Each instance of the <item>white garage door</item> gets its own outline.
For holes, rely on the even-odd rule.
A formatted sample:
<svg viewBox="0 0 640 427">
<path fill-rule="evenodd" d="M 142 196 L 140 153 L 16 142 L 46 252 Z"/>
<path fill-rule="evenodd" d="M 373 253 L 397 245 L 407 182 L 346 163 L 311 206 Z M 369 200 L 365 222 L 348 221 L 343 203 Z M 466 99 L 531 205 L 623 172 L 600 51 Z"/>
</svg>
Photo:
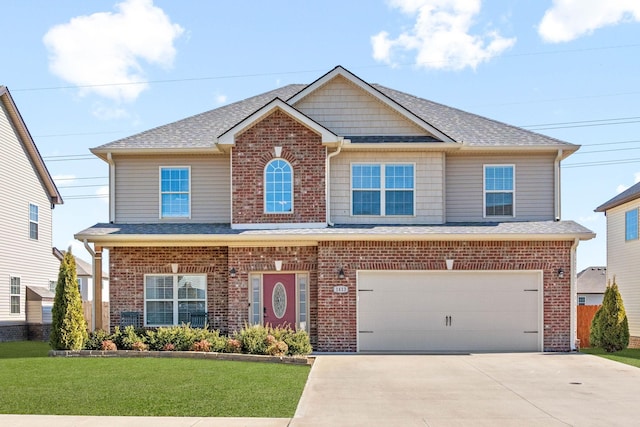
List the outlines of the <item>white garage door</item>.
<svg viewBox="0 0 640 427">
<path fill-rule="evenodd" d="M 429 272 L 381 271 L 359 271 L 358 276 L 358 351 L 542 351 L 541 272 L 506 271 L 502 272 L 469 272 L 451 271 Z"/>
</svg>

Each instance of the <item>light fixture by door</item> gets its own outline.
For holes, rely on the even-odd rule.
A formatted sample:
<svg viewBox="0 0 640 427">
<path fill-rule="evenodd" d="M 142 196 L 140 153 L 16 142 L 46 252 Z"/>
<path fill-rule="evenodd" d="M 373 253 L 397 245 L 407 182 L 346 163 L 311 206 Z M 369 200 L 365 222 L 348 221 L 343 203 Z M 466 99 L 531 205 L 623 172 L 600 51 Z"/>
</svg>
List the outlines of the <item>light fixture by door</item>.
<svg viewBox="0 0 640 427">
<path fill-rule="evenodd" d="M 341 279 L 345 279 L 346 276 L 345 275 L 344 271 L 342 267 L 341 266 L 338 272 L 338 278 Z"/>
</svg>

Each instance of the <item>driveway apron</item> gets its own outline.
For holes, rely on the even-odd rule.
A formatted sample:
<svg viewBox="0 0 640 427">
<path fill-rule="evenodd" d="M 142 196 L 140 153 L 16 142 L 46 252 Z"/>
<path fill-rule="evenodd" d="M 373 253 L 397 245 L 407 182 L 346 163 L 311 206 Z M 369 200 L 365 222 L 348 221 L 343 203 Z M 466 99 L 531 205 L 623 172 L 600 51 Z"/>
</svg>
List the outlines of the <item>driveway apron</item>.
<svg viewBox="0 0 640 427">
<path fill-rule="evenodd" d="M 322 355 L 317 357 L 290 427 L 321 426 L 601 426 L 636 426 L 640 423 L 636 408 L 640 398 L 640 369 L 594 356 L 581 354 L 537 353 L 506 354 L 434 355 Z"/>
</svg>

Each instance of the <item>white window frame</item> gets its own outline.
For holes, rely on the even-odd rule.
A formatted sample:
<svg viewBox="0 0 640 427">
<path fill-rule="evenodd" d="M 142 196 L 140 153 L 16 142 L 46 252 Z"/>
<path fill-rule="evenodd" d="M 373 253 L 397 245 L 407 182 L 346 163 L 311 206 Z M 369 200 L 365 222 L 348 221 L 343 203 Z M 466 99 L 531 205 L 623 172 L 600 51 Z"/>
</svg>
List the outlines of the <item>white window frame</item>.
<svg viewBox="0 0 640 427">
<path fill-rule="evenodd" d="M 30 240 L 39 240 L 39 207 L 38 205 L 33 203 L 29 203 L 29 209 L 28 213 L 29 217 L 29 236 Z M 32 224 L 35 224 L 35 231 L 36 235 L 34 238 L 32 235 L 32 230 L 31 228 Z M 35 212 L 36 218 L 37 219 L 33 220 L 31 215 L 32 213 L 32 207 L 35 208 Z"/>
<path fill-rule="evenodd" d="M 9 292 L 9 311 L 10 315 L 20 315 L 22 311 L 21 308 L 22 289 L 21 278 L 20 276 L 10 275 Z M 13 303 L 14 298 L 17 298 L 17 303 L 18 311 L 16 312 L 13 311 L 14 304 Z M 17 280 L 18 289 L 18 293 L 14 293 L 14 280 Z"/>
<path fill-rule="evenodd" d="M 309 309 L 310 303 L 309 299 L 310 293 L 309 272 L 285 272 L 282 274 L 295 274 L 296 330 L 304 330 L 309 332 Z M 249 303 L 248 312 L 248 318 L 251 325 L 264 325 L 264 311 L 263 278 L 264 274 L 273 274 L 273 272 L 257 272 L 249 274 L 248 299 Z"/>
<path fill-rule="evenodd" d="M 144 326 L 149 327 L 155 327 L 179 325 L 179 302 L 183 300 L 178 299 L 178 293 L 179 277 L 190 276 L 195 276 L 204 278 L 205 286 L 205 297 L 203 301 L 205 309 L 204 311 L 208 312 L 208 287 L 207 274 L 194 273 L 194 274 L 144 274 L 143 290 L 144 300 L 143 299 L 144 309 Z M 147 319 L 147 301 L 171 301 L 173 304 L 173 323 L 169 324 L 157 324 L 149 325 Z M 173 297 L 171 300 L 167 299 L 147 299 L 147 277 L 172 277 L 173 287 Z"/>
<path fill-rule="evenodd" d="M 263 193 L 263 212 L 268 215 L 276 215 L 278 214 L 289 215 L 294 213 L 294 169 L 291 163 L 284 159 L 280 158 L 275 158 L 268 161 L 264 168 L 263 175 L 264 190 Z M 268 211 L 267 206 L 267 167 L 275 161 L 281 161 L 287 164 L 291 171 L 291 209 L 288 211 L 277 212 L 275 211 Z"/>
<path fill-rule="evenodd" d="M 49 291 L 53 292 L 54 294 L 57 287 L 57 280 L 50 279 L 49 282 Z"/>
<path fill-rule="evenodd" d="M 578 296 L 577 301 L 578 301 L 578 305 L 582 306 L 586 305 L 586 296 Z"/>
<path fill-rule="evenodd" d="M 193 179 L 192 175 L 191 166 L 185 165 L 159 165 L 158 180 L 158 189 L 159 211 L 159 219 L 171 220 L 191 219 L 192 213 L 192 183 Z M 189 181 L 189 188 L 187 193 L 183 192 L 169 192 L 163 193 L 162 188 L 162 171 L 166 169 L 187 169 L 188 173 Z M 163 194 L 187 194 L 189 199 L 188 206 L 188 214 L 183 216 L 164 216 L 163 213 L 162 198 Z"/>
<path fill-rule="evenodd" d="M 483 167 L 483 218 L 516 218 L 516 164 L 484 164 Z M 513 190 L 486 190 L 486 174 L 487 168 L 491 167 L 499 167 L 504 168 L 508 167 L 512 168 L 513 182 Z M 493 193 L 512 193 L 512 215 L 487 215 L 487 211 L 486 200 L 487 195 Z"/>
<path fill-rule="evenodd" d="M 417 169 L 415 162 L 351 162 L 349 168 L 349 182 L 350 190 L 349 194 L 350 214 L 351 217 L 365 217 L 374 218 L 378 217 L 397 218 L 411 218 L 416 216 L 416 205 L 417 183 L 416 175 Z M 380 191 L 380 215 L 370 215 L 354 214 L 353 209 L 353 191 Z M 413 195 L 412 206 L 413 213 L 409 215 L 396 215 L 386 214 L 386 191 L 412 191 Z M 385 184 L 386 172 L 386 166 L 412 166 L 413 170 L 413 187 L 411 190 L 407 189 L 387 189 Z M 375 166 L 380 166 L 380 188 L 376 189 L 353 188 L 353 167 L 358 165 Z"/>
</svg>

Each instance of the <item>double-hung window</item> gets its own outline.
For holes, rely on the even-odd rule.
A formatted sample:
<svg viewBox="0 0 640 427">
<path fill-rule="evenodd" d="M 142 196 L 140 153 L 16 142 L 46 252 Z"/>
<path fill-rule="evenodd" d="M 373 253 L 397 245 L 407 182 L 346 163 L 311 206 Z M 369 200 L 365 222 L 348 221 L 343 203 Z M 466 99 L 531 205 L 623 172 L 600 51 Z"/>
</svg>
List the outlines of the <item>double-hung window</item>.
<svg viewBox="0 0 640 427">
<path fill-rule="evenodd" d="M 10 314 L 20 314 L 20 304 L 21 288 L 20 277 L 10 277 Z"/>
<path fill-rule="evenodd" d="M 484 213 L 485 217 L 497 217 L 514 216 L 515 175 L 514 172 L 515 167 L 512 165 L 484 165 Z"/>
<path fill-rule="evenodd" d="M 190 322 L 190 314 L 196 312 L 205 312 L 207 306 L 206 299 L 207 275 L 145 275 L 145 326 L 177 325 Z"/>
<path fill-rule="evenodd" d="M 633 240 L 637 240 L 639 235 L 638 222 L 638 208 L 625 212 L 625 240 L 628 241 Z"/>
<path fill-rule="evenodd" d="M 29 233 L 30 239 L 38 240 L 39 217 L 39 213 L 38 206 L 33 204 L 29 204 Z"/>
<path fill-rule="evenodd" d="M 293 173 L 291 165 L 287 161 L 280 159 L 274 159 L 266 165 L 264 174 L 265 182 L 265 197 L 264 204 L 266 213 L 289 213 L 293 212 Z"/>
<path fill-rule="evenodd" d="M 385 216 L 409 216 L 414 215 L 414 203 L 415 181 L 413 164 L 352 164 L 351 171 L 352 215 Z"/>
<path fill-rule="evenodd" d="M 190 167 L 160 167 L 160 214 L 161 218 L 190 218 Z"/>
</svg>

